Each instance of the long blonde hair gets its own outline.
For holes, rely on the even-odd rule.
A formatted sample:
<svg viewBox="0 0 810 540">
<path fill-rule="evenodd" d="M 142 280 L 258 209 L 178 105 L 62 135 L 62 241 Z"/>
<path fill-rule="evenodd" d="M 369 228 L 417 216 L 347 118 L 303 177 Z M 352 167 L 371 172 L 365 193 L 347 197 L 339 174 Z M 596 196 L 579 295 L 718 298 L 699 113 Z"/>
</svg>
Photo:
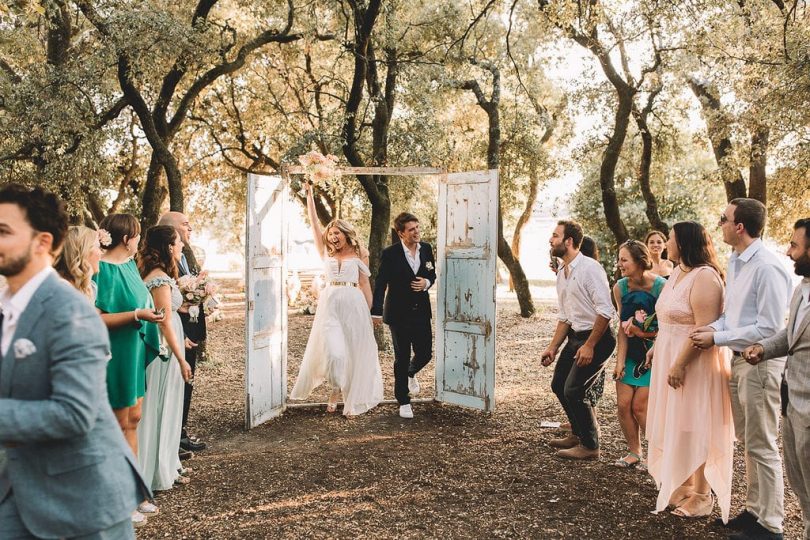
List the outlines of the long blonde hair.
<svg viewBox="0 0 810 540">
<path fill-rule="evenodd" d="M 351 224 L 344 220 L 340 219 L 334 219 L 327 225 L 322 234 L 323 242 L 326 247 L 328 256 L 334 255 L 334 248 L 328 240 L 328 233 L 331 228 L 336 228 L 343 233 L 346 238 L 347 244 L 354 249 L 358 257 L 362 257 L 363 250 L 362 245 L 357 236 L 357 232 Z"/>
<path fill-rule="evenodd" d="M 98 234 L 95 230 L 82 226 L 70 226 L 66 235 L 61 252 L 57 258 L 54 266 L 60 276 L 69 282 L 87 297 L 92 298 L 93 292 L 91 281 L 93 270 L 87 260 L 88 255 L 98 242 Z"/>
</svg>

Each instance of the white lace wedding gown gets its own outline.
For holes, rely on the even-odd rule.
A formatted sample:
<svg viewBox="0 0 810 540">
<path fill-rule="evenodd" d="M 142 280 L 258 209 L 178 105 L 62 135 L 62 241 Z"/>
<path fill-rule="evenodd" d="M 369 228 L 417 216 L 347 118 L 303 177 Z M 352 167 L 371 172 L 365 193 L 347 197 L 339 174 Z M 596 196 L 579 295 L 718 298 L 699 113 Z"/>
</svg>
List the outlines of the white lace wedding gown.
<svg viewBox="0 0 810 540">
<path fill-rule="evenodd" d="M 343 415 L 362 414 L 379 404 L 383 397 L 383 386 L 376 341 L 374 337 L 369 307 L 363 294 L 358 287 L 343 285 L 339 283 L 358 284 L 360 272 L 368 276 L 371 272 L 358 257 L 341 261 L 328 257 L 326 261 L 327 287 L 321 292 L 311 332 L 296 382 L 289 398 L 299 400 L 306 399 L 316 387 L 325 381 L 333 388 L 340 388 L 344 402 Z"/>
</svg>

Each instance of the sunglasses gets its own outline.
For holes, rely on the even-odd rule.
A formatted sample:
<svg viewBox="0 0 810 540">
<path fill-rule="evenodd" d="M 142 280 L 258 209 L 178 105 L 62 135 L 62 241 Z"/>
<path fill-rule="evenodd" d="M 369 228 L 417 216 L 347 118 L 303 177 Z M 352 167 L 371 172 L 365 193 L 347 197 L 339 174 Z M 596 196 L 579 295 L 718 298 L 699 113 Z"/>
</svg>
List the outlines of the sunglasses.
<svg viewBox="0 0 810 540">
<path fill-rule="evenodd" d="M 731 221 L 725 214 L 721 214 L 720 218 L 719 219 L 719 224 L 722 225 L 730 221 Z"/>
</svg>

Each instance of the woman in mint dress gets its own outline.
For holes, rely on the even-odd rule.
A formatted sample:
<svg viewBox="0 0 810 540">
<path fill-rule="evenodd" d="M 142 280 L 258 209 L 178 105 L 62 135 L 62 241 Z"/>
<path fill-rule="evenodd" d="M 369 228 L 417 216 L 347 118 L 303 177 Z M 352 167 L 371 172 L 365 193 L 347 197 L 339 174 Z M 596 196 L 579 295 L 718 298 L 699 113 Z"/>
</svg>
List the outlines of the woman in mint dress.
<svg viewBox="0 0 810 540">
<path fill-rule="evenodd" d="M 139 272 L 159 311 L 166 312 L 166 316 L 158 325 L 161 337 L 160 355 L 147 361 L 146 375 L 147 383 L 146 393 L 143 403 L 143 419 L 138 427 L 138 438 L 140 449 L 138 459 L 145 481 L 152 491 L 168 490 L 176 483 L 188 483 L 188 478 L 180 475 L 182 468 L 178 454 L 181 436 L 183 404 L 185 385 L 191 378 L 191 368 L 185 359 L 186 341 L 184 337 L 182 322 L 177 311 L 184 301 L 176 282 L 178 273 L 177 264 L 182 255 L 183 243 L 175 228 L 171 226 L 157 226 L 149 229 L 138 255 Z"/>
<path fill-rule="evenodd" d="M 132 451 L 137 455 L 137 440 L 136 429 L 141 416 L 141 403 L 145 390 L 145 377 L 146 361 L 157 356 L 159 349 L 159 336 L 157 327 L 154 323 L 162 320 L 164 316 L 155 313 L 151 296 L 142 280 L 135 262 L 132 258 L 137 248 L 140 237 L 140 228 L 137 218 L 128 214 L 111 214 L 100 223 L 100 234 L 105 252 L 99 264 L 99 271 L 93 278 L 97 286 L 96 306 L 109 331 L 111 347 L 111 357 L 107 369 L 108 398 Z"/>
<path fill-rule="evenodd" d="M 641 432 L 646 424 L 646 414 L 651 372 L 646 364 L 646 353 L 652 344 L 657 332 L 655 305 L 666 280 L 651 272 L 652 262 L 648 248 L 640 241 L 630 240 L 620 246 L 618 257 L 618 266 L 623 277 L 613 286 L 613 293 L 620 316 L 620 326 L 618 332 L 617 359 L 613 377 L 616 382 L 618 417 L 628 448 L 627 454 L 615 462 L 615 466 L 623 468 L 645 468 L 641 445 Z"/>
</svg>

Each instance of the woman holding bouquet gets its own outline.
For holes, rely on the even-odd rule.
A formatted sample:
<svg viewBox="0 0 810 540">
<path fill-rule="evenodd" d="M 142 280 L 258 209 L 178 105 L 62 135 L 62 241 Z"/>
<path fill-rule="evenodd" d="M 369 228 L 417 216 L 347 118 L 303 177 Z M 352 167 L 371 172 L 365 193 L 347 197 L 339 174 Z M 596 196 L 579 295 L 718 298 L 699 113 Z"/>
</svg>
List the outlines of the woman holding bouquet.
<svg viewBox="0 0 810 540">
<path fill-rule="evenodd" d="M 646 415 L 650 381 L 650 370 L 646 363 L 646 352 L 651 346 L 657 332 L 657 325 L 655 321 L 655 303 L 667 280 L 650 272 L 652 265 L 649 251 L 643 243 L 635 240 L 629 240 L 620 246 L 618 254 L 618 267 L 623 277 L 614 285 L 613 292 L 621 320 L 618 334 L 617 359 L 613 377 L 616 382 L 618 417 L 628 448 L 627 455 L 613 463 L 619 468 L 645 468 L 641 444 L 641 432 L 646 424 Z"/>
<path fill-rule="evenodd" d="M 361 414 L 376 406 L 383 398 L 383 386 L 376 342 L 374 338 L 370 309 L 372 296 L 369 279 L 368 254 L 361 246 L 354 229 L 350 224 L 340 219 L 334 220 L 322 232 L 316 214 L 311 184 L 306 183 L 308 213 L 316 247 L 324 260 L 328 284 L 321 294 L 313 325 L 296 382 L 291 393 L 291 399 L 306 399 L 315 387 L 326 381 L 331 388 L 327 411 L 334 412 L 342 394 L 344 405 L 342 414 L 349 416 Z"/>
<path fill-rule="evenodd" d="M 145 391 L 145 367 L 147 360 L 155 357 L 159 350 L 159 333 L 155 323 L 163 320 L 164 315 L 154 310 L 154 303 L 140 276 L 134 258 L 140 238 L 140 226 L 137 218 L 129 214 L 111 214 L 101 221 L 99 231 L 100 242 L 104 252 L 99 265 L 99 271 L 93 277 L 97 290 L 95 305 L 108 329 L 110 341 L 111 357 L 107 367 L 107 381 L 108 399 L 125 437 L 135 455 L 139 455 L 137 431 L 142 415 L 142 404 Z M 138 526 L 144 524 L 146 519 L 139 510 L 132 514 L 133 525 Z M 151 503 L 144 502 L 139 509 L 147 512 L 152 509 Z"/>
<path fill-rule="evenodd" d="M 183 405 L 184 381 L 191 380 L 191 368 L 185 360 L 184 336 L 181 321 L 177 311 L 182 303 L 182 297 L 175 280 L 178 274 L 177 264 L 182 254 L 183 244 L 174 226 L 157 226 L 149 229 L 138 254 L 138 267 L 146 287 L 150 292 L 158 312 L 166 313 L 166 317 L 158 323 L 160 331 L 160 353 L 147 364 L 146 371 L 146 393 L 143 403 L 143 420 L 138 429 L 138 440 L 141 450 L 138 457 L 144 478 L 152 491 L 171 489 L 174 483 L 187 483 L 188 479 L 180 474 L 182 468 L 178 454 L 180 440 Z"/>
</svg>

